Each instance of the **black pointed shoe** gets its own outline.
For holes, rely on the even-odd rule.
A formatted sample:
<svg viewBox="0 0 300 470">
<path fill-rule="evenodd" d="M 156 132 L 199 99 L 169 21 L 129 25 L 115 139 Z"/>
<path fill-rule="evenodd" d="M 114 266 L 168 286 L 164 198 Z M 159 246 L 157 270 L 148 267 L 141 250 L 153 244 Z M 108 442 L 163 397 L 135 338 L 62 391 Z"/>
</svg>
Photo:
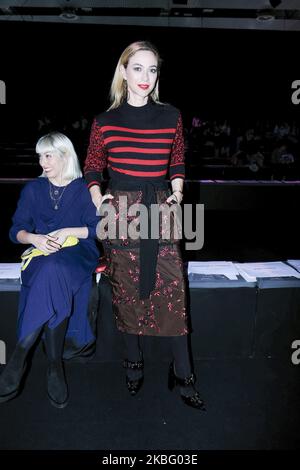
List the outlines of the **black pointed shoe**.
<svg viewBox="0 0 300 470">
<path fill-rule="evenodd" d="M 143 358 L 139 361 L 134 362 L 130 361 L 126 358 L 123 362 L 123 367 L 127 369 L 136 370 L 141 370 L 142 372 L 142 376 L 136 379 L 130 379 L 126 374 L 126 383 L 128 390 L 131 395 L 131 396 L 135 396 L 143 385 L 144 377 L 143 373 L 144 363 Z"/>
<path fill-rule="evenodd" d="M 168 382 L 168 386 L 169 390 L 173 390 L 175 386 L 184 387 L 194 386 L 196 379 L 193 373 L 188 377 L 182 379 L 176 376 L 174 369 L 174 364 L 173 361 L 170 365 L 169 369 Z M 203 401 L 200 397 L 199 393 L 196 389 L 195 392 L 192 396 L 181 394 L 181 397 L 184 403 L 189 406 L 202 411 L 206 411 L 205 406 Z"/>
</svg>

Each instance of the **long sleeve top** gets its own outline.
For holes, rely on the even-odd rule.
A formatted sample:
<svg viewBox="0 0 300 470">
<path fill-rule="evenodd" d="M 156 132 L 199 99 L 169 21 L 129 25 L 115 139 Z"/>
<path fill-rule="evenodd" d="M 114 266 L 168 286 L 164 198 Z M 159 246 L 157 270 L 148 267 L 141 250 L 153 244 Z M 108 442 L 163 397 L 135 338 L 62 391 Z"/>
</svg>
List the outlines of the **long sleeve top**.
<svg viewBox="0 0 300 470">
<path fill-rule="evenodd" d="M 146 105 L 139 107 L 132 106 L 126 102 L 117 108 L 101 114 L 95 118 L 92 126 L 87 156 L 84 168 L 85 178 L 89 187 L 100 184 L 103 178 L 103 170 L 107 167 L 110 178 L 127 180 L 140 178 L 150 180 L 164 180 L 169 176 L 170 180 L 185 177 L 184 152 L 184 145 L 181 114 L 178 109 L 170 105 L 157 104 L 150 100 Z"/>
<path fill-rule="evenodd" d="M 54 210 L 53 205 L 49 193 L 49 183 L 47 178 L 40 177 L 27 183 L 21 193 L 17 208 L 13 216 L 13 224 L 9 233 L 10 239 L 15 243 L 19 243 L 16 237 L 19 230 L 25 230 L 31 233 L 42 234 L 46 234 L 58 229 L 66 227 L 79 227 L 86 226 L 88 229 L 88 239 L 81 239 L 81 243 L 87 244 L 95 250 L 96 228 L 100 218 L 96 213 L 96 209 L 92 201 L 84 179 L 80 178 L 73 180 L 67 187 L 61 200 L 59 210 Z"/>
</svg>

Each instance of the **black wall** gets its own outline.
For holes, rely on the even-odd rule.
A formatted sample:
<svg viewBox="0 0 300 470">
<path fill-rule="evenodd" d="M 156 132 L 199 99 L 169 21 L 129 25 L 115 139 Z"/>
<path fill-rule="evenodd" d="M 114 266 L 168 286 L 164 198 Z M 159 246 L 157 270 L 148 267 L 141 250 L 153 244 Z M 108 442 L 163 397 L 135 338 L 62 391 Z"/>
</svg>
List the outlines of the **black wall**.
<svg viewBox="0 0 300 470">
<path fill-rule="evenodd" d="M 106 108 L 108 104 L 107 98 L 111 79 L 120 53 L 130 42 L 140 39 L 148 39 L 156 44 L 164 60 L 161 77 L 161 99 L 181 108 L 187 121 L 196 111 L 204 117 L 235 117 L 240 120 L 277 116 L 281 119 L 285 114 L 299 115 L 299 110 L 291 101 L 291 83 L 298 78 L 297 46 L 299 34 L 294 32 L 210 30 L 176 28 L 123 27 L 95 25 L 12 23 L 0 23 L 1 62 L 0 67 L 0 79 L 5 80 L 7 87 L 7 107 L 0 106 L 1 127 L 16 131 L 20 126 L 30 125 L 30 116 L 41 110 L 60 112 L 61 117 L 75 111 L 96 113 Z"/>
<path fill-rule="evenodd" d="M 194 113 L 205 119 L 230 118 L 243 125 L 261 119 L 294 119 L 299 122 L 300 106 L 292 105 L 291 96 L 292 92 L 291 85 L 294 80 L 300 79 L 298 55 L 299 33 L 294 32 L 213 30 L 124 27 L 95 25 L 57 24 L 0 23 L 0 42 L 1 46 L 0 79 L 5 81 L 7 92 L 7 104 L 0 107 L 0 138 L 16 140 L 23 138 L 34 145 L 37 139 L 36 119 L 43 113 L 52 113 L 60 131 L 64 123 L 83 113 L 92 119 L 93 115 L 107 108 L 110 83 L 119 55 L 130 42 L 140 39 L 150 40 L 159 48 L 163 59 L 160 87 L 162 101 L 170 102 L 182 110 L 184 121 L 188 126 Z M 206 213 L 206 239 L 203 254 L 208 259 L 221 259 L 226 257 L 226 250 L 230 246 L 227 257 L 246 261 L 256 257 L 264 259 L 268 248 L 272 245 L 277 249 L 270 251 L 269 257 L 296 256 L 295 222 L 297 218 L 296 204 L 299 192 L 283 201 L 280 214 L 286 213 L 284 220 L 271 224 L 260 207 L 260 201 L 251 192 L 252 201 L 257 201 L 257 208 L 240 207 L 238 212 L 222 206 L 223 195 L 219 200 L 218 210 L 210 208 Z M 4 186 L 1 192 L 3 199 L 1 213 L 1 241 L 2 261 L 12 258 L 6 247 L 11 246 L 7 238 L 7 232 L 20 188 Z M 276 248 L 286 246 L 285 252 Z"/>
</svg>

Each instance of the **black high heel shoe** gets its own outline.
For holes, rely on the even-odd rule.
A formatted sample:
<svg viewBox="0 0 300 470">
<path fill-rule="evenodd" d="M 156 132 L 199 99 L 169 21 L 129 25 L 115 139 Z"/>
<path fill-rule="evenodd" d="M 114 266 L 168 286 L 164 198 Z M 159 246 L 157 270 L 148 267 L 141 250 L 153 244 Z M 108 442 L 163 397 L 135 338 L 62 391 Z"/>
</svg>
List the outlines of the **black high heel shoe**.
<svg viewBox="0 0 300 470">
<path fill-rule="evenodd" d="M 174 363 L 172 362 L 169 368 L 168 383 L 168 387 L 171 392 L 175 386 L 186 387 L 190 386 L 194 386 L 196 379 L 193 373 L 188 377 L 182 379 L 176 376 L 174 369 Z M 206 411 L 205 406 L 203 401 L 200 397 L 199 393 L 196 389 L 193 395 L 189 396 L 181 394 L 181 397 L 184 403 L 187 405 L 202 411 Z"/>
<path fill-rule="evenodd" d="M 144 377 L 143 372 L 140 378 L 134 380 L 130 379 L 126 374 L 126 383 L 128 390 L 131 395 L 131 396 L 135 396 L 143 385 Z M 143 371 L 144 366 L 144 362 L 142 358 L 140 361 L 132 362 L 127 359 L 126 358 L 123 362 L 123 367 L 127 369 L 135 370 L 139 370 Z"/>
</svg>

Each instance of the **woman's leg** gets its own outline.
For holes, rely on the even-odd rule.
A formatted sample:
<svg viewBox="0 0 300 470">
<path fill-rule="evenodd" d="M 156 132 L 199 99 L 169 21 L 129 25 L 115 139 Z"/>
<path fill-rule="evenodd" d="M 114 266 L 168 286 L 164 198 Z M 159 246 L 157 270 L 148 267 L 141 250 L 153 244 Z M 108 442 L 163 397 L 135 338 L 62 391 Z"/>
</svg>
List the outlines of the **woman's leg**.
<svg viewBox="0 0 300 470">
<path fill-rule="evenodd" d="M 69 318 L 65 318 L 56 328 L 51 329 L 47 325 L 45 328 L 45 338 L 44 342 L 49 363 L 47 372 L 48 388 L 48 396 L 52 405 L 58 408 L 63 408 L 67 405 L 68 399 L 68 387 L 66 381 L 62 357 L 65 338 Z"/>
<path fill-rule="evenodd" d="M 123 336 L 125 344 L 126 352 L 126 358 L 124 361 L 123 365 L 126 370 L 126 381 L 127 387 L 131 395 L 135 395 L 141 387 L 143 382 L 143 357 L 140 345 L 139 336 L 137 335 L 124 333 Z"/>
<path fill-rule="evenodd" d="M 182 378 L 190 377 L 192 373 L 191 361 L 188 342 L 187 334 L 182 336 L 175 336 L 171 338 L 172 353 L 174 361 L 174 371 L 177 377 Z M 181 387 L 180 392 L 186 395 L 190 395 L 194 393 L 194 389 L 192 385 L 187 387 Z"/>
<path fill-rule="evenodd" d="M 194 386 L 195 382 L 195 376 L 192 371 L 190 354 L 189 351 L 188 338 L 186 334 L 182 336 L 172 337 L 171 341 L 173 357 L 173 362 L 170 366 L 169 375 L 169 388 L 173 389 L 175 385 L 179 385 L 181 396 L 185 404 L 204 411 L 204 404 Z"/>
<path fill-rule="evenodd" d="M 12 355 L 3 372 L 0 377 L 0 402 L 4 402 L 9 400 L 13 398 L 18 394 L 21 381 L 26 368 L 26 360 L 29 352 L 38 339 L 42 329 L 42 326 L 34 332 L 30 334 L 25 338 L 21 341 L 17 343 L 16 347 Z"/>
</svg>

